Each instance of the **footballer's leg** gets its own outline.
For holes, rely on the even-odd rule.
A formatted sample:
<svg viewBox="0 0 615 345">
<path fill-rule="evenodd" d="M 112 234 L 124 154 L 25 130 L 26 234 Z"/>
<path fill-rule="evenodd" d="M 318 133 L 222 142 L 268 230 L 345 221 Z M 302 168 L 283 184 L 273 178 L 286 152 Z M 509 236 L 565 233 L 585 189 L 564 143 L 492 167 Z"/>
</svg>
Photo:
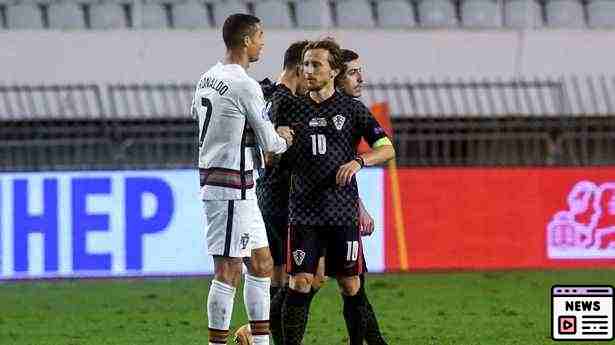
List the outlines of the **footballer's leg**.
<svg viewBox="0 0 615 345">
<path fill-rule="evenodd" d="M 365 274 L 360 274 L 360 287 L 359 294 L 365 297 L 366 316 L 367 315 L 366 321 L 365 340 L 368 345 L 387 345 L 381 333 L 376 315 L 370 302 L 367 296 L 365 289 Z"/>
<path fill-rule="evenodd" d="M 307 323 L 311 299 L 310 294 L 315 273 L 317 272 L 318 263 L 320 256 L 319 252 L 322 247 L 319 233 L 317 228 L 297 225 L 289 227 L 287 245 L 287 270 L 290 274 L 288 291 L 282 309 L 282 325 L 285 345 L 300 345 L 303 339 Z"/>
<path fill-rule="evenodd" d="M 366 327 L 365 339 L 368 345 L 375 345 L 386 344 L 380 332 L 379 326 L 371 305 L 364 290 L 365 288 L 365 274 L 367 271 L 367 267 L 365 264 L 365 259 L 363 255 L 364 268 L 363 272 L 360 276 L 361 284 L 359 294 L 365 295 L 366 305 L 373 317 L 369 318 Z M 362 236 L 370 236 L 375 229 L 374 219 L 367 210 L 362 200 L 359 198 L 359 231 Z"/>
<path fill-rule="evenodd" d="M 205 200 L 204 209 L 207 220 L 207 239 L 208 253 L 213 256 L 215 276 L 211 283 L 207 299 L 207 309 L 209 336 L 209 345 L 226 344 L 228 336 L 233 307 L 236 288 L 240 282 L 242 267 L 242 253 L 238 250 L 239 230 L 236 225 L 234 200 Z"/>
<path fill-rule="evenodd" d="M 286 298 L 287 290 L 287 277 L 285 265 L 275 266 L 274 264 L 274 269 L 272 277 L 271 297 L 270 314 L 270 328 L 273 341 L 275 345 L 283 345 L 282 312 L 283 304 Z"/>
<path fill-rule="evenodd" d="M 270 251 L 264 222 L 257 204 L 256 200 L 241 200 L 241 203 L 246 204 L 246 214 L 251 213 L 254 215 L 250 218 L 250 229 L 249 248 L 251 248 L 250 264 L 248 266 L 248 271 L 245 276 L 244 289 L 244 303 L 250 324 L 251 335 L 254 345 L 269 345 L 270 288 L 271 284 L 271 275 L 273 267 L 273 262 Z"/>
<path fill-rule="evenodd" d="M 285 259 L 286 259 L 286 242 L 288 227 L 288 218 L 281 216 L 264 217 L 267 228 L 267 233 L 274 265 L 272 276 L 271 291 L 270 321 L 271 335 L 275 345 L 283 345 L 282 314 L 282 308 L 286 295 L 288 277 L 286 271 Z"/>
<path fill-rule="evenodd" d="M 327 279 L 325 272 L 325 257 L 324 250 L 319 260 L 317 270 L 315 275 L 313 279 L 310 294 L 311 294 L 310 299 L 311 300 L 325 283 Z"/>
<path fill-rule="evenodd" d="M 209 345 L 220 344 L 226 344 L 228 336 L 233 307 L 236 288 L 240 280 L 242 267 L 241 259 L 218 256 L 214 256 L 214 262 L 215 276 L 211 283 L 207 300 L 207 306 Z"/>
<path fill-rule="evenodd" d="M 286 294 L 287 275 L 285 269 L 285 243 L 288 225 L 287 217 L 281 216 L 275 216 L 263 214 L 269 248 L 273 262 L 273 268 L 271 277 L 270 294 L 270 304 L 269 325 L 271 337 L 275 345 L 283 345 L 281 318 L 282 307 Z M 252 340 L 252 335 L 249 325 L 244 325 L 237 330 L 235 334 L 235 341 L 239 344 L 249 344 Z M 259 270 L 252 265 L 252 259 L 243 261 L 252 272 Z"/>
<path fill-rule="evenodd" d="M 373 333 L 374 327 L 379 332 L 375 315 L 362 286 L 365 264 L 360 234 L 356 227 L 344 227 L 331 232 L 328 251 L 332 254 L 327 256 L 326 267 L 328 276 L 336 276 L 341 292 L 344 303 L 344 316 L 351 345 L 363 345 L 363 341 L 368 341 L 367 333 Z M 382 338 L 375 336 L 371 340 L 376 342 L 367 342 L 371 345 L 386 344 Z"/>
<path fill-rule="evenodd" d="M 325 275 L 325 261 L 324 250 L 319 259 L 318 264 L 317 270 L 312 280 L 311 287 L 309 294 L 309 299 L 308 303 L 312 304 L 311 303 L 313 299 L 320 289 L 325 283 L 327 279 Z M 308 320 L 308 315 L 306 315 L 306 324 Z"/>
</svg>

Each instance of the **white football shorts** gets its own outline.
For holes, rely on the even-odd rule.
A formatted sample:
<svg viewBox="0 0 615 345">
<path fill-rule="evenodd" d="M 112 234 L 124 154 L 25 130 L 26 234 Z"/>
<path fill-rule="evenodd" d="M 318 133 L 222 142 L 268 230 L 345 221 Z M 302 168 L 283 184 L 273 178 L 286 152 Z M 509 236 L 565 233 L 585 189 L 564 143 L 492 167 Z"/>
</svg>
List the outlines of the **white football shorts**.
<svg viewBox="0 0 615 345">
<path fill-rule="evenodd" d="M 212 255 L 230 257 L 247 257 L 251 256 L 251 250 L 268 247 L 268 243 L 265 225 L 256 199 L 250 199 L 246 200 L 203 200 L 206 219 L 206 234 L 208 253 Z"/>
</svg>

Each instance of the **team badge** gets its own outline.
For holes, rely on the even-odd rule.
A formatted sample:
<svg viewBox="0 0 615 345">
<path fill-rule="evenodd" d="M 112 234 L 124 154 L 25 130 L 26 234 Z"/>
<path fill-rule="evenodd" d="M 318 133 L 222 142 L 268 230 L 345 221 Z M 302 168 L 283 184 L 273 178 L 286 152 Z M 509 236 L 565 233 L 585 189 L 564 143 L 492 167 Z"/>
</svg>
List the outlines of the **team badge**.
<svg viewBox="0 0 615 345">
<path fill-rule="evenodd" d="M 345 121 L 345 117 L 340 114 L 337 115 L 333 117 L 333 122 L 335 127 L 338 131 L 342 129 L 344 125 Z"/>
<path fill-rule="evenodd" d="M 292 252 L 295 263 L 299 266 L 301 265 L 305 257 L 306 253 L 304 251 L 297 249 L 299 250 L 295 250 L 293 253 Z"/>
<path fill-rule="evenodd" d="M 245 234 L 242 234 L 240 239 L 241 249 L 244 250 L 246 249 L 249 242 L 249 234 L 247 233 L 243 233 Z"/>
</svg>

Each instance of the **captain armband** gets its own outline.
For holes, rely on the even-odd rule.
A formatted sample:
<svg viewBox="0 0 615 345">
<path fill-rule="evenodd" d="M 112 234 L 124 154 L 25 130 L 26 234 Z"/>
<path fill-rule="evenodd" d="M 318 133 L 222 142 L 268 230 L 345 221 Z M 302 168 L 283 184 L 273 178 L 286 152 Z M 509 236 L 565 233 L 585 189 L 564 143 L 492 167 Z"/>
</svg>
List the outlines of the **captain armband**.
<svg viewBox="0 0 615 345">
<path fill-rule="evenodd" d="M 379 139 L 372 145 L 373 150 L 374 149 L 383 146 L 394 146 L 388 137 L 384 137 Z"/>
</svg>

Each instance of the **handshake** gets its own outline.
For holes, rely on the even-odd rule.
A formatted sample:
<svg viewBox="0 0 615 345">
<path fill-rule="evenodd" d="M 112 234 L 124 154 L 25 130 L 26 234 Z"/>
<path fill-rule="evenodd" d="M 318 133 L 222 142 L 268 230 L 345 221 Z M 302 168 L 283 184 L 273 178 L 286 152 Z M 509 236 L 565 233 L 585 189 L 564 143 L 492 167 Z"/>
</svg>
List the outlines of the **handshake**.
<svg viewBox="0 0 615 345">
<path fill-rule="evenodd" d="M 290 147 L 293 143 L 294 131 L 287 126 L 278 126 L 277 131 L 278 135 L 283 138 L 286 142 L 288 147 Z"/>
</svg>

